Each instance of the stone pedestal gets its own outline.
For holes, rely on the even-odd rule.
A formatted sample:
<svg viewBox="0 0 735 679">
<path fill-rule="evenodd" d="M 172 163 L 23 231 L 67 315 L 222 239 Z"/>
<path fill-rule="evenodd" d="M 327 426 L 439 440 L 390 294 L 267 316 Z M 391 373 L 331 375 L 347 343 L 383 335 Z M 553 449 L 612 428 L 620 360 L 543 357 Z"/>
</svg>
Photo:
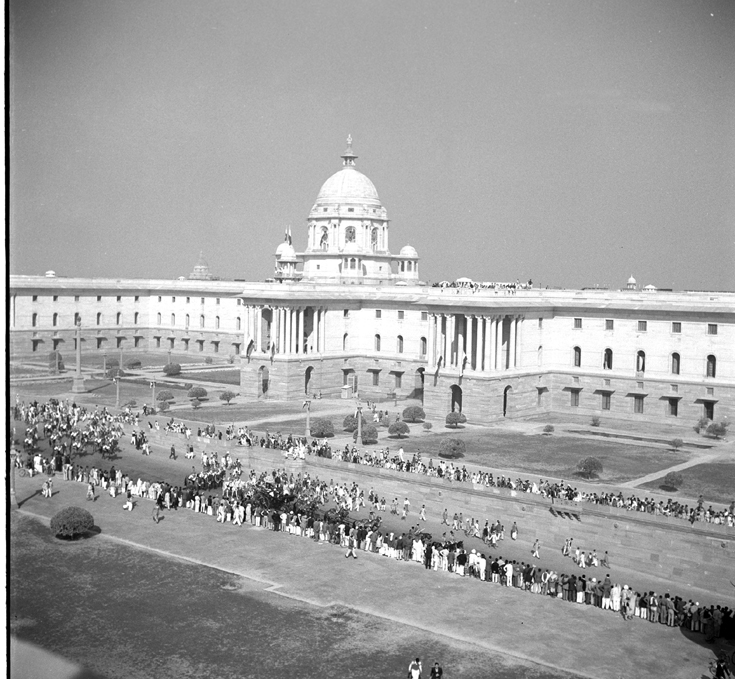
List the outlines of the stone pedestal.
<svg viewBox="0 0 735 679">
<path fill-rule="evenodd" d="M 73 393 L 85 393 L 88 391 L 85 386 L 84 379 L 81 375 L 74 375 L 73 380 L 71 391 Z"/>
</svg>

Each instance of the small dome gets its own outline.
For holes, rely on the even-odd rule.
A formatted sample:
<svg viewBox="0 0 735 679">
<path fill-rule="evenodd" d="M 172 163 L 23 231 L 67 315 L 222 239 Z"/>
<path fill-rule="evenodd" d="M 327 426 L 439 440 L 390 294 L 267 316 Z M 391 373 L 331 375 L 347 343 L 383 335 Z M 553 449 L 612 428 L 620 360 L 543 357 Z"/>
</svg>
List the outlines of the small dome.
<svg viewBox="0 0 735 679">
<path fill-rule="evenodd" d="M 631 277 L 627 280 L 628 285 L 636 285 L 636 280 L 631 274 Z"/>
<path fill-rule="evenodd" d="M 376 206 L 381 206 L 377 191 L 371 180 L 363 174 L 349 165 L 331 176 L 322 186 L 316 200 L 316 206 L 324 206 L 337 203 L 364 203 Z"/>
<path fill-rule="evenodd" d="M 418 254 L 414 247 L 409 245 L 404 245 L 400 251 L 399 256 L 407 257 L 418 258 Z"/>
<path fill-rule="evenodd" d="M 283 260 L 285 258 L 295 258 L 295 251 L 292 245 L 286 241 L 282 241 L 276 249 L 275 254 L 276 258 Z"/>
</svg>

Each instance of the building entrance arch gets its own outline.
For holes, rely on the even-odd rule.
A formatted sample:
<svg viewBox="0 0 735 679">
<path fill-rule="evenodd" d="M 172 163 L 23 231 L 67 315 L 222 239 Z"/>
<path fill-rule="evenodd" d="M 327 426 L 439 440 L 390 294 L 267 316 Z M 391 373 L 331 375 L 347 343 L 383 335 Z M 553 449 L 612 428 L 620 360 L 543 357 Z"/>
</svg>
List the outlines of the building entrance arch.
<svg viewBox="0 0 735 679">
<path fill-rule="evenodd" d="M 261 366 L 258 371 L 258 397 L 266 397 L 268 392 L 269 386 L 269 368 L 266 366 Z"/>
<path fill-rule="evenodd" d="M 505 388 L 503 392 L 503 417 L 506 417 L 510 402 L 512 393 L 512 386 L 508 384 Z"/>
<path fill-rule="evenodd" d="M 306 368 L 304 376 L 304 392 L 307 396 L 313 392 L 313 377 L 314 369 L 312 365 Z"/>
<path fill-rule="evenodd" d="M 411 395 L 416 398 L 420 398 L 423 406 L 424 400 L 424 392 L 425 372 L 425 368 L 419 368 L 415 371 L 414 382 L 414 389 Z"/>
<path fill-rule="evenodd" d="M 451 391 L 451 412 L 462 412 L 462 388 L 455 384 L 450 387 Z"/>
</svg>

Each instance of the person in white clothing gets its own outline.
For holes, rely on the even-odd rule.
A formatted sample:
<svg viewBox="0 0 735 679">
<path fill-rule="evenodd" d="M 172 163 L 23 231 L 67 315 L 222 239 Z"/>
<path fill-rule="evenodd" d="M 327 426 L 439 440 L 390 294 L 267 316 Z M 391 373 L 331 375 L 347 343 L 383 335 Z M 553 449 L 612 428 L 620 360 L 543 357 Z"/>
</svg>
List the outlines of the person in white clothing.
<svg viewBox="0 0 735 679">
<path fill-rule="evenodd" d="M 409 664 L 408 673 L 408 679 L 421 679 L 422 669 L 422 664 L 419 657 L 418 657 Z"/>
</svg>

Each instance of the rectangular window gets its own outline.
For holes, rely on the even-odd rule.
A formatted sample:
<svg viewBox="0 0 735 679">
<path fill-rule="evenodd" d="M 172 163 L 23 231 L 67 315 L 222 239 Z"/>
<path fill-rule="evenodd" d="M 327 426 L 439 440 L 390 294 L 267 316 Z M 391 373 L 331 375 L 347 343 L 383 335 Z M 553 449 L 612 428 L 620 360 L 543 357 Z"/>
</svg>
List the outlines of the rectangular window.
<svg viewBox="0 0 735 679">
<path fill-rule="evenodd" d="M 398 320 L 404 320 L 404 311 L 400 310 L 398 312 Z M 710 334 L 712 334 L 711 332 Z"/>
<path fill-rule="evenodd" d="M 348 309 L 344 309 L 343 312 L 343 317 L 345 318 L 349 318 L 349 311 Z"/>
<path fill-rule="evenodd" d="M 140 299 L 138 295 L 134 296 L 134 302 L 138 303 Z"/>
<path fill-rule="evenodd" d="M 32 297 L 32 301 L 35 302 L 39 301 L 38 300 L 38 296 L 37 295 L 33 295 Z M 98 300 L 99 302 L 99 297 Z"/>
<path fill-rule="evenodd" d="M 220 303 L 220 298 L 216 298 L 216 304 L 219 305 Z"/>
<path fill-rule="evenodd" d="M 158 296 L 158 300 L 157 300 L 159 303 L 162 302 L 162 296 Z"/>
<path fill-rule="evenodd" d="M 601 409 L 607 411 L 611 410 L 611 396 L 608 392 L 608 394 L 601 394 Z"/>
<path fill-rule="evenodd" d="M 203 296 L 201 299 L 201 304 L 205 304 L 205 299 Z M 238 301 L 240 301 L 239 299 Z"/>
<path fill-rule="evenodd" d="M 708 324 L 707 329 L 707 334 L 710 335 L 717 335 L 718 333 L 718 325 L 716 324 Z"/>
<path fill-rule="evenodd" d="M 634 405 L 634 413 L 638 414 L 642 414 L 644 411 L 644 396 L 640 395 L 636 395 L 633 397 Z"/>
<path fill-rule="evenodd" d="M 680 334 L 682 330 L 682 326 L 681 322 L 672 322 L 671 327 L 671 332 L 674 334 Z"/>
<path fill-rule="evenodd" d="M 538 321 L 538 328 L 541 329 L 543 328 L 543 318 L 539 318 Z"/>
<path fill-rule="evenodd" d="M 156 348 L 160 348 L 161 344 L 161 339 L 160 337 L 156 337 L 155 340 L 156 340 L 155 345 L 156 343 Z"/>
<path fill-rule="evenodd" d="M 668 416 L 678 417 L 678 398 L 669 398 L 668 401 Z"/>
<path fill-rule="evenodd" d="M 172 303 L 175 303 L 176 301 L 176 297 L 174 296 L 173 295 L 171 299 Z"/>
<path fill-rule="evenodd" d="M 382 310 L 377 309 L 375 312 L 375 318 L 379 319 L 380 318 L 382 317 Z"/>
<path fill-rule="evenodd" d="M 59 296 L 55 295 L 52 298 L 53 303 L 58 301 L 58 297 Z"/>
<path fill-rule="evenodd" d="M 579 405 L 579 396 L 580 392 L 577 390 L 572 390 L 570 393 L 570 405 L 573 407 L 578 407 Z"/>
<path fill-rule="evenodd" d="M 614 330 L 614 320 L 612 319 L 606 319 L 605 322 L 605 330 L 610 330 L 608 331 Z"/>
<path fill-rule="evenodd" d="M 428 312 L 424 311 L 425 312 L 421 312 L 421 320 L 424 321 L 428 321 Z"/>
<path fill-rule="evenodd" d="M 117 296 L 116 299 L 117 302 L 121 302 L 122 297 L 121 296 Z"/>
<path fill-rule="evenodd" d="M 189 304 L 190 302 L 190 297 L 187 296 L 186 299 L 186 303 Z"/>
<path fill-rule="evenodd" d="M 574 318 L 574 328 L 577 329 L 581 329 L 582 327 L 582 318 Z"/>
<path fill-rule="evenodd" d="M 373 371 L 372 374 L 372 385 L 375 386 L 379 386 L 379 372 L 377 371 Z"/>
<path fill-rule="evenodd" d="M 396 389 L 400 389 L 402 384 L 402 374 L 400 373 L 395 373 L 395 387 Z"/>
<path fill-rule="evenodd" d="M 97 302 L 101 302 L 102 300 L 102 296 L 98 295 L 97 298 Z"/>
<path fill-rule="evenodd" d="M 140 346 L 140 341 L 142 338 L 138 336 L 137 336 L 135 337 L 134 338 L 134 346 L 135 348 L 139 348 Z"/>
<path fill-rule="evenodd" d="M 214 353 L 218 353 L 219 351 L 219 342 L 213 342 L 213 347 Z"/>
<path fill-rule="evenodd" d="M 79 295 L 75 295 L 74 297 L 74 301 L 77 302 L 81 301 L 80 300 L 80 296 Z M 716 334 L 715 332 L 714 334 Z"/>
<path fill-rule="evenodd" d="M 673 393 L 678 393 L 678 385 L 676 384 L 671 384 L 670 386 L 672 394 Z"/>
<path fill-rule="evenodd" d="M 638 332 L 646 332 L 647 330 L 647 321 L 641 321 L 639 320 L 637 325 L 638 327 Z"/>
</svg>

